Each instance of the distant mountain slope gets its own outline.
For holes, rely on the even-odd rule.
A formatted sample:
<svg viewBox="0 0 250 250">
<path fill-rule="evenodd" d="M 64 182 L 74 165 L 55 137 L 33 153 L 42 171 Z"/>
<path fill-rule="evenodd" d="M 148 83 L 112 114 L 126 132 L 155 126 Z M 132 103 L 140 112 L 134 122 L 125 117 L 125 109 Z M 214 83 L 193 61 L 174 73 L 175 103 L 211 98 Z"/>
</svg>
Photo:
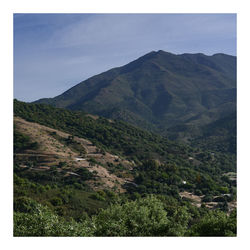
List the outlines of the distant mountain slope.
<svg viewBox="0 0 250 250">
<path fill-rule="evenodd" d="M 208 124 L 224 117 L 236 111 L 236 57 L 223 54 L 216 54 L 212 56 L 207 56 L 203 54 L 187 54 L 177 55 L 161 51 L 149 53 L 130 63 L 122 67 L 112 69 L 108 71 L 90 78 L 82 82 L 55 98 L 41 99 L 35 102 L 51 104 L 55 106 L 75 110 L 80 110 L 114 119 L 120 119 L 141 127 L 166 134 L 167 129 L 179 125 L 193 125 L 198 127 Z"/>
<path fill-rule="evenodd" d="M 237 139 L 236 134 L 236 127 L 237 121 L 235 112 L 231 114 L 210 124 L 206 125 L 202 128 L 202 136 L 197 137 L 192 140 L 191 141 L 191 145 L 194 146 L 209 150 L 207 149 L 221 152 L 228 152 L 234 154 L 236 153 L 236 143 Z"/>
</svg>

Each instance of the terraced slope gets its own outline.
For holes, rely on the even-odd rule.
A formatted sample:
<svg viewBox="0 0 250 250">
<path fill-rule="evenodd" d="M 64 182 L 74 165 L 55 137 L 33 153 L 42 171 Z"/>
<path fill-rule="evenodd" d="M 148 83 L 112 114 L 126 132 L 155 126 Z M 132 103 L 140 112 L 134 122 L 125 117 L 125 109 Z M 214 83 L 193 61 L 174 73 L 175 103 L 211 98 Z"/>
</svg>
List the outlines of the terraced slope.
<svg viewBox="0 0 250 250">
<path fill-rule="evenodd" d="M 81 176 L 76 173 L 83 169 L 95 174 L 95 178 L 90 180 L 87 182 L 94 190 L 103 189 L 113 189 L 117 191 L 124 192 L 124 190 L 121 186 L 127 181 L 131 181 L 131 178 L 118 177 L 114 174 L 109 172 L 107 168 L 107 164 L 115 166 L 121 164 L 124 169 L 124 174 L 131 176 L 127 173 L 133 168 L 133 163 L 118 156 L 102 151 L 88 140 L 74 136 L 64 132 L 54 129 L 35 123 L 26 121 L 19 117 L 15 117 L 14 122 L 16 131 L 24 135 L 29 136 L 32 142 L 36 142 L 38 144 L 38 148 L 34 150 L 29 149 L 15 153 L 15 160 L 21 163 L 23 168 L 28 167 L 25 163 L 36 161 L 36 165 L 30 167 L 30 171 L 49 171 L 52 167 L 66 177 L 70 175 Z M 120 176 L 122 176 L 122 172 L 121 170 Z"/>
</svg>

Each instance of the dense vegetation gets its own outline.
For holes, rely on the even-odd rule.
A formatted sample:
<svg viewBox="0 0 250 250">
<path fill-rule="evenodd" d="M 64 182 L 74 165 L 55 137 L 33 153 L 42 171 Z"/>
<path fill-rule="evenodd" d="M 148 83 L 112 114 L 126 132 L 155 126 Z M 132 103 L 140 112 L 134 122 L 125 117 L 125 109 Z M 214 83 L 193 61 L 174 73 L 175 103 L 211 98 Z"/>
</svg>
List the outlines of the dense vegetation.
<svg viewBox="0 0 250 250">
<path fill-rule="evenodd" d="M 67 132 L 73 136 L 77 136 L 89 139 L 104 151 L 109 151 L 135 161 L 135 166 L 130 173 L 134 181 L 123 186 L 128 192 L 119 195 L 113 190 L 107 190 L 93 191 L 85 182 L 96 177 L 85 169 L 79 169 L 76 176 L 72 175 L 65 178 L 62 171 L 57 171 L 58 165 L 45 172 L 32 171 L 32 167 L 36 166 L 36 161 L 27 163 L 29 168 L 22 168 L 20 159 L 15 161 L 14 170 L 14 235 L 19 236 L 176 236 L 195 236 L 200 235 L 231 236 L 236 234 L 236 211 L 227 216 L 228 209 L 227 203 L 236 198 L 236 186 L 234 181 L 223 174 L 230 172 L 235 172 L 235 156 L 227 154 L 200 150 L 172 142 L 160 136 L 134 127 L 119 121 L 112 121 L 102 118 L 94 119 L 81 112 L 75 112 L 40 104 L 28 104 L 14 100 L 14 114 L 28 120 Z M 217 209 L 211 211 L 203 205 L 199 208 L 192 205 L 189 200 L 181 199 L 179 194 L 182 190 L 202 195 L 205 200 L 219 199 Z M 15 130 L 14 145 L 14 152 L 18 153 L 30 149 L 35 150 L 39 146 L 28 137 Z M 73 137 L 64 140 L 55 134 L 55 138 L 78 151 L 80 145 L 74 144 Z M 122 169 L 122 165 L 113 170 L 118 173 Z M 107 170 L 116 167 L 106 165 Z"/>
<path fill-rule="evenodd" d="M 236 126 L 237 122 L 236 117 L 236 113 L 232 113 L 227 116 L 216 121 L 203 127 L 202 128 L 202 136 L 196 136 L 198 137 L 192 139 L 191 141 L 191 145 L 205 149 L 209 149 L 216 152 L 220 152 L 232 154 L 236 155 Z"/>
<path fill-rule="evenodd" d="M 211 154 L 202 152 L 202 154 L 198 154 L 198 150 L 187 146 L 170 141 L 163 137 L 132 126 L 120 121 L 110 121 L 104 118 L 100 117 L 96 120 L 86 115 L 82 112 L 74 112 L 69 110 L 54 108 L 50 106 L 41 104 L 28 104 L 14 100 L 14 114 L 27 120 L 62 130 L 77 136 L 89 139 L 99 147 L 117 154 L 122 154 L 130 157 L 136 161 L 145 159 L 146 158 L 172 159 L 175 161 L 189 156 L 193 154 L 197 154 L 199 160 L 211 160 Z M 235 158 L 230 154 L 220 154 L 218 151 L 215 156 L 215 163 L 226 170 L 231 171 L 235 170 Z"/>
<path fill-rule="evenodd" d="M 206 211 L 203 209 L 188 209 L 188 206 L 183 206 L 169 205 L 167 200 L 156 198 L 154 195 L 143 198 L 139 198 L 134 201 L 127 201 L 123 203 L 118 203 L 110 205 L 107 209 L 101 210 L 98 214 L 84 220 L 76 222 L 72 219 L 66 220 L 52 212 L 48 207 L 43 206 L 31 199 L 26 198 L 19 201 L 19 207 L 14 214 L 14 235 L 17 236 L 236 236 L 236 213 L 234 212 L 229 216 L 222 212 L 218 211 Z"/>
<path fill-rule="evenodd" d="M 29 137 L 24 135 L 15 129 L 15 126 L 14 128 L 14 152 L 20 152 L 27 149 L 36 149 L 38 148 L 38 144 L 35 142 L 31 142 L 30 138 Z"/>
</svg>

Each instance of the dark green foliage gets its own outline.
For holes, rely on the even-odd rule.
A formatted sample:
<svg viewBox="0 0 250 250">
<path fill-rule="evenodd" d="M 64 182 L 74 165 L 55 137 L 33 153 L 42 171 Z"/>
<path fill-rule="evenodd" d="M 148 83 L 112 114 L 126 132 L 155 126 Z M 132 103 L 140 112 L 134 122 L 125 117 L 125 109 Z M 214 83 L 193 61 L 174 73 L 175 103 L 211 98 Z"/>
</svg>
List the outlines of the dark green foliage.
<svg viewBox="0 0 250 250">
<path fill-rule="evenodd" d="M 29 199 L 29 202 L 23 200 L 21 203 L 32 204 L 32 210 L 14 211 L 14 236 L 236 236 L 236 210 L 228 217 L 224 212 L 216 211 L 211 211 L 207 212 L 191 206 L 180 206 L 173 200 L 161 197 L 159 199 L 152 195 L 145 198 L 140 198 L 134 201 L 130 201 L 110 205 L 107 209 L 101 211 L 90 219 L 83 212 L 81 221 L 77 222 L 71 219 L 66 221 L 61 217 L 52 212 L 49 208 Z"/>
<path fill-rule="evenodd" d="M 22 196 L 14 200 L 14 211 L 24 213 L 32 213 L 37 211 L 37 207 L 38 203 L 34 200 L 31 200 L 33 199 L 26 197 L 22 197 Z"/>
<path fill-rule="evenodd" d="M 222 196 L 219 196 L 215 198 L 212 200 L 215 202 L 225 202 L 227 199 L 226 198 Z"/>
<path fill-rule="evenodd" d="M 70 136 L 67 138 L 62 137 L 56 134 L 56 132 L 52 132 L 51 135 L 57 140 L 68 147 L 75 152 L 79 153 L 81 155 L 85 155 L 86 153 L 86 151 L 85 148 L 81 145 L 82 144 L 74 140 L 74 136 Z"/>
<path fill-rule="evenodd" d="M 92 230 L 87 224 L 87 222 L 83 223 L 77 223 L 72 220 L 70 222 L 66 221 L 55 214 L 50 210 L 46 207 L 45 207 L 37 203 L 36 207 L 36 211 L 32 212 L 33 213 L 14 212 L 14 236 L 92 236 Z"/>
<path fill-rule="evenodd" d="M 227 216 L 225 212 L 217 211 L 213 212 L 211 211 L 206 215 L 196 224 L 192 227 L 190 231 L 192 236 L 236 236 L 236 211 L 235 211 L 229 216 Z"/>
<path fill-rule="evenodd" d="M 56 182 L 46 182 L 50 184 L 40 184 L 36 181 L 31 181 L 26 178 L 22 178 L 14 174 L 14 207 L 15 211 L 24 212 L 31 212 L 34 206 L 33 201 L 35 201 L 48 206 L 59 214 L 67 218 L 71 217 L 77 220 L 81 218 L 81 215 L 84 211 L 90 215 L 97 213 L 100 208 L 105 208 L 111 200 L 113 200 L 114 196 L 105 196 L 106 203 L 101 200 L 97 200 L 90 196 L 95 193 L 79 183 L 74 182 L 70 183 L 66 183 L 59 180 Z M 30 177 L 28 174 L 26 177 Z M 80 189 L 78 185 L 81 185 Z M 32 201 L 31 203 L 30 198 Z"/>
<path fill-rule="evenodd" d="M 205 149 L 208 149 L 215 152 L 221 152 L 225 153 L 236 154 L 236 113 L 231 114 L 203 127 L 202 128 L 202 132 L 201 136 L 196 137 L 191 140 L 191 145 Z"/>
<path fill-rule="evenodd" d="M 200 168 L 198 172 L 192 165 L 187 165 L 183 163 L 178 165 L 173 161 L 163 164 L 158 164 L 154 161 L 150 160 L 149 161 L 145 161 L 132 171 L 135 177 L 134 184 L 129 183 L 125 185 L 129 193 L 137 192 L 140 193 L 150 193 L 170 195 L 178 199 L 179 199 L 179 192 L 182 190 L 186 190 L 192 192 L 194 192 L 198 195 L 206 194 L 211 196 L 210 201 L 212 201 L 212 195 L 222 194 L 226 193 L 230 193 L 228 187 L 223 187 L 221 184 L 228 185 L 218 177 L 218 173 L 210 173 Z M 183 184 L 183 180 L 185 180 L 185 184 Z"/>
<path fill-rule="evenodd" d="M 212 202 L 213 200 L 213 196 L 211 195 L 207 195 L 203 197 L 202 201 L 205 202 Z"/>
<path fill-rule="evenodd" d="M 98 215 L 94 217 L 94 221 L 96 228 L 95 235 L 100 236 L 170 236 L 183 236 L 189 219 L 188 213 L 183 209 L 179 208 L 172 217 L 168 217 L 167 213 L 162 202 L 153 196 L 148 197 L 139 199 L 135 201 L 131 201 L 121 205 L 120 204 L 112 205 L 105 210 L 101 211 Z"/>
<path fill-rule="evenodd" d="M 15 129 L 15 126 L 14 129 L 14 152 L 21 152 L 28 149 L 36 150 L 38 147 L 38 146 L 37 142 L 32 142 L 28 136 L 24 135 Z"/>
<path fill-rule="evenodd" d="M 58 167 L 61 168 L 67 165 L 67 163 L 65 162 L 59 162 Z"/>
<path fill-rule="evenodd" d="M 59 197 L 54 197 L 56 198 L 52 198 L 50 201 L 50 203 L 54 206 L 58 206 L 63 205 L 63 202 L 61 198 Z"/>
</svg>

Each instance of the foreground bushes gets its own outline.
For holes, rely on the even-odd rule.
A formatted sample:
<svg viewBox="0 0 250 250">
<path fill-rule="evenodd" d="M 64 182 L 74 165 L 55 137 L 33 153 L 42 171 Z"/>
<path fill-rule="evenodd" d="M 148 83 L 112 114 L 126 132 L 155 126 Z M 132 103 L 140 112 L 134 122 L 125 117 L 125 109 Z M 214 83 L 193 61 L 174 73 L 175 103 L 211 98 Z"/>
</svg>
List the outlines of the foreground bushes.
<svg viewBox="0 0 250 250">
<path fill-rule="evenodd" d="M 169 230 L 170 226 L 170 221 L 167 217 L 167 213 L 164 209 L 163 204 L 158 200 L 152 196 L 147 198 L 125 203 L 126 204 L 121 205 L 119 204 L 115 205 L 111 205 L 108 209 L 101 211 L 98 215 L 93 218 L 94 223 L 96 226 L 95 235 L 100 236 L 162 236 L 166 234 Z"/>
<path fill-rule="evenodd" d="M 14 236 L 236 236 L 236 213 L 233 213 L 229 216 L 222 212 L 216 211 L 210 211 L 197 222 L 190 227 L 188 227 L 191 217 L 186 208 L 187 207 L 180 207 L 169 217 L 164 205 L 165 204 L 154 196 L 149 196 L 145 198 L 140 198 L 135 201 L 129 201 L 122 204 L 114 204 L 107 208 L 100 211 L 98 215 L 94 216 L 90 219 L 78 223 L 73 220 L 67 221 L 56 215 L 47 208 L 31 200 L 24 200 L 24 205 L 19 207 L 23 209 L 14 213 Z"/>
<path fill-rule="evenodd" d="M 221 211 L 215 211 L 213 212 L 211 211 L 201 219 L 199 223 L 195 224 L 190 230 L 190 235 L 193 236 L 235 236 L 236 234 L 236 211 L 233 211 L 230 216 L 227 216 L 227 214 Z"/>
<path fill-rule="evenodd" d="M 52 212 L 46 207 L 39 204 L 37 204 L 36 208 L 30 213 L 14 212 L 14 236 L 92 236 L 91 228 L 87 226 L 87 222 L 83 223 L 78 223 L 73 220 L 69 221 L 66 221 L 60 218 Z"/>
</svg>

